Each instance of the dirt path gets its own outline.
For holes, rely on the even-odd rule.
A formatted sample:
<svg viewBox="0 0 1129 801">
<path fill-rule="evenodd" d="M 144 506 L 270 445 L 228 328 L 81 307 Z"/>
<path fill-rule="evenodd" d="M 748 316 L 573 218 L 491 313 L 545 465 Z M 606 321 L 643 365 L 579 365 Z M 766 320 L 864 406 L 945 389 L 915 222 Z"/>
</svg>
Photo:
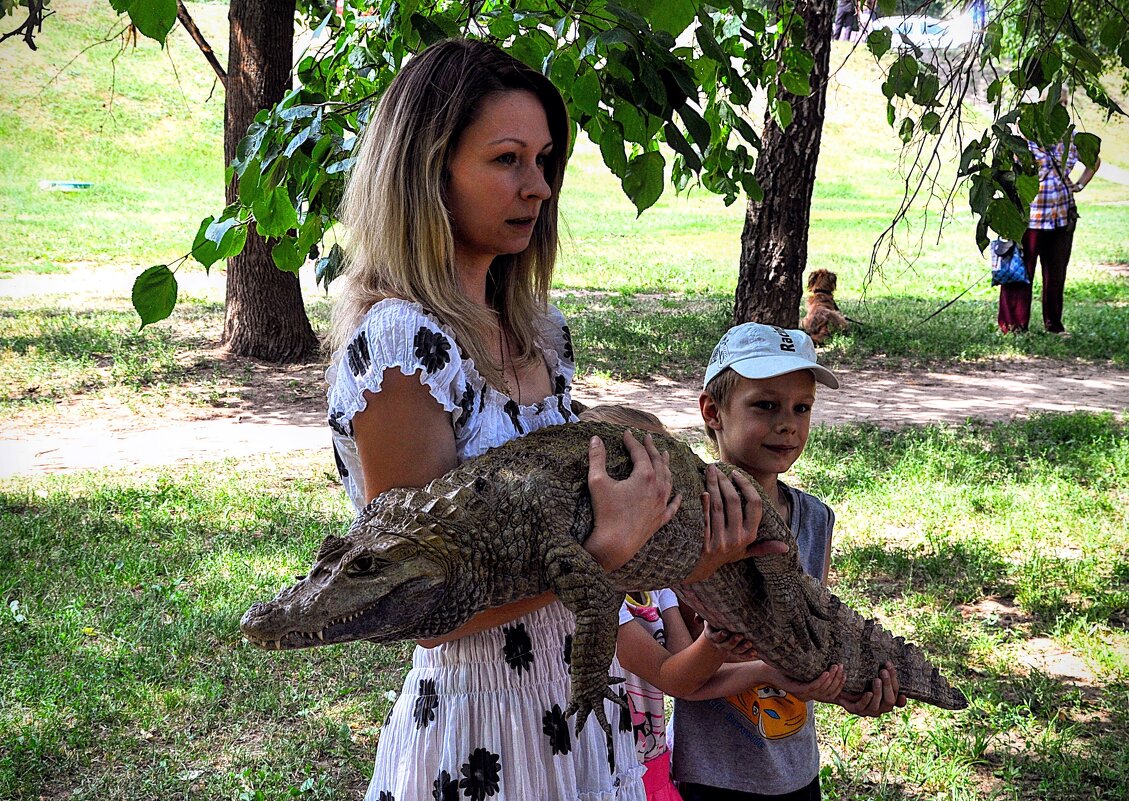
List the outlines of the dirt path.
<svg viewBox="0 0 1129 801">
<path fill-rule="evenodd" d="M 44 428 L 5 431 L 0 438 L 0 477 L 99 468 L 127 469 L 294 451 L 324 451 L 328 458 L 328 435 L 322 402 L 317 396 L 281 407 L 252 410 L 207 410 L 207 415 L 195 419 L 145 418 L 121 412 L 89 419 L 77 410 L 58 409 L 58 418 Z M 1035 364 L 972 372 L 916 372 L 865 370 L 838 370 L 843 388 L 821 393 L 814 418 L 816 424 L 869 421 L 885 427 L 932 422 L 958 423 L 970 417 L 991 420 L 1005 420 L 1039 411 L 1091 410 L 1124 413 L 1129 406 L 1129 372 Z M 575 396 L 584 403 L 624 403 L 653 412 L 676 432 L 692 432 L 698 428 L 697 386 L 666 381 L 593 383 L 578 381 Z"/>
<path fill-rule="evenodd" d="M 102 468 L 125 469 L 297 451 L 329 452 L 327 428 L 324 423 L 324 393 L 318 389 L 321 367 L 313 365 L 282 370 L 249 363 L 242 366 L 260 374 L 231 408 L 175 407 L 144 415 L 103 400 L 97 407 L 84 398 L 58 405 L 51 413 L 9 419 L 0 433 L 0 477 Z M 927 371 L 860 369 L 837 369 L 843 388 L 821 392 L 814 416 L 816 425 L 866 421 L 885 427 L 934 422 L 959 423 L 968 418 L 1006 420 L 1041 411 L 1110 411 L 1124 415 L 1129 406 L 1129 371 L 1033 360 L 971 370 Z M 577 381 L 574 394 L 583 403 L 623 403 L 654 412 L 674 431 L 693 434 L 699 428 L 698 385 L 659 379 L 647 382 L 605 382 L 586 377 Z M 121 269 L 57 276 L 25 276 L 0 280 L 0 296 L 19 297 L 49 295 L 64 279 L 71 303 L 83 303 L 83 295 L 106 297 L 128 286 L 133 272 Z M 191 276 L 193 294 L 223 296 L 222 276 Z M 300 393 L 282 390 L 296 385 L 306 389 Z"/>
</svg>

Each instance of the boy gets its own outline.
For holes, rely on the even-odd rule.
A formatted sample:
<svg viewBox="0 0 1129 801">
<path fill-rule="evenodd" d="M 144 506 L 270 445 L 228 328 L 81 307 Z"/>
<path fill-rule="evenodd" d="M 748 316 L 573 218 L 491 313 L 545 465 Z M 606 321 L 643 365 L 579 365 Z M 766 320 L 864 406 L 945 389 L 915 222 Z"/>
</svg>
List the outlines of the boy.
<svg viewBox="0 0 1129 801">
<path fill-rule="evenodd" d="M 835 374 L 818 364 L 813 343 L 805 332 L 748 322 L 730 329 L 719 341 L 707 366 L 700 407 L 708 438 L 716 445 L 720 459 L 743 469 L 762 485 L 768 497 L 793 530 L 805 571 L 825 582 L 829 566 L 834 512 L 817 498 L 781 483 L 778 476 L 792 467 L 807 443 L 816 382 L 833 389 L 839 387 Z M 856 697 L 837 691 L 833 698 L 763 684 L 748 692 L 713 701 L 676 701 L 673 723 L 673 773 L 685 801 L 770 799 L 788 801 L 819 799 L 819 753 L 815 735 L 812 698 L 836 703 L 855 714 L 877 716 L 905 703 L 892 665 L 888 662 L 868 692 Z"/>
</svg>

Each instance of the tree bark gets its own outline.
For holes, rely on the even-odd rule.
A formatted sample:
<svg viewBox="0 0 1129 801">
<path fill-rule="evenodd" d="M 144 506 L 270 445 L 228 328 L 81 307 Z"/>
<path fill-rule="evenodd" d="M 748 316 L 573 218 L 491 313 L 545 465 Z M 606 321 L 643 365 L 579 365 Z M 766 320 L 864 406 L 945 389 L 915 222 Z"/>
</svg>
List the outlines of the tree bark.
<svg viewBox="0 0 1129 801">
<path fill-rule="evenodd" d="M 782 91 L 780 96 L 792 103 L 794 116 L 787 130 L 781 130 L 767 110 L 761 147 L 754 174 L 764 192 L 763 202 L 749 201 L 741 241 L 740 269 L 734 309 L 734 323 L 753 321 L 790 328 L 798 327 L 803 274 L 806 268 L 810 209 L 825 113 L 829 66 L 831 25 L 835 8 L 833 0 L 798 0 L 795 9 L 804 22 L 806 33 L 805 44 L 815 61 L 811 76 L 812 93 L 807 97 L 798 97 Z"/>
<path fill-rule="evenodd" d="M 311 361 L 318 354 L 319 342 L 307 318 L 297 275 L 277 269 L 270 255 L 271 244 L 250 231 L 243 252 L 228 261 L 223 344 L 230 353 L 279 363 Z M 295 0 L 231 0 L 229 10 L 230 34 L 225 101 L 224 164 L 230 164 L 236 155 L 236 148 L 259 110 L 278 104 L 289 88 L 293 54 Z M 228 204 L 237 200 L 237 186 L 234 180 L 225 189 Z"/>
</svg>

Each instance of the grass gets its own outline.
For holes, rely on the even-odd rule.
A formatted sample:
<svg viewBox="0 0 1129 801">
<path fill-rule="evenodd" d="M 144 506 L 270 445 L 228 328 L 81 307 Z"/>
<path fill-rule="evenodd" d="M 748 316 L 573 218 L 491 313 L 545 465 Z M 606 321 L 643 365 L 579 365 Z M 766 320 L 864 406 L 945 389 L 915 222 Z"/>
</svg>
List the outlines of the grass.
<svg viewBox="0 0 1129 801">
<path fill-rule="evenodd" d="M 241 641 L 236 624 L 243 610 L 304 570 L 324 533 L 343 530 L 351 516 L 329 459 L 232 461 L 136 475 L 103 472 L 0 481 L 0 668 L 7 679 L 0 690 L 0 798 L 64 797 L 79 799 L 356 797 L 365 785 L 379 729 L 408 658 L 406 647 L 347 646 L 281 654 L 259 652 Z M 849 603 L 920 643 L 971 698 L 968 712 L 952 713 L 917 704 L 877 721 L 821 710 L 826 794 L 833 799 L 1123 798 L 1129 790 L 1129 763 L 1122 744 L 1129 733 L 1129 503 L 1129 429 L 1107 415 L 1051 415 L 1013 424 L 912 427 L 896 433 L 858 425 L 816 431 L 795 479 L 837 507 L 834 590 Z M 1024 663 L 1037 643 L 1047 641 L 1082 658 L 1091 679 L 1078 683 Z"/>
</svg>

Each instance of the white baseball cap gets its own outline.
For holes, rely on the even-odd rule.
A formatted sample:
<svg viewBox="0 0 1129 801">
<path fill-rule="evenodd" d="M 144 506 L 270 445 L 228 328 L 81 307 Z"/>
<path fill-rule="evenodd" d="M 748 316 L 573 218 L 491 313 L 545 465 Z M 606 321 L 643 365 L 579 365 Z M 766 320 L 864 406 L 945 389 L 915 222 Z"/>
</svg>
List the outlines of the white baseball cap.
<svg viewBox="0 0 1129 801">
<path fill-rule="evenodd" d="M 839 388 L 839 382 L 831 371 L 817 363 L 815 347 L 810 337 L 802 331 L 755 323 L 745 323 L 733 327 L 723 335 L 713 352 L 705 374 L 704 387 L 726 368 L 731 368 L 741 376 L 752 379 L 769 378 L 801 370 L 811 370 L 816 381 L 832 389 Z"/>
</svg>

